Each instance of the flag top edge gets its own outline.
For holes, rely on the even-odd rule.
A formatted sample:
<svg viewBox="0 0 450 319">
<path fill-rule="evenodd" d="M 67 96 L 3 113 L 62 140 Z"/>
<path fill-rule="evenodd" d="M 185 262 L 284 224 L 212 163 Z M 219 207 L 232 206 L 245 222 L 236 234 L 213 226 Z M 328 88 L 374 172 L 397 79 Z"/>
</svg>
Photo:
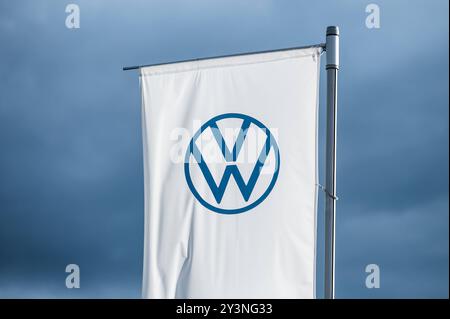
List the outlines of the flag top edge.
<svg viewBox="0 0 450 319">
<path fill-rule="evenodd" d="M 209 58 L 197 60 L 176 62 L 176 63 L 140 67 L 140 76 L 149 76 L 183 72 L 221 67 L 231 67 L 240 65 L 261 63 L 268 62 L 272 62 L 295 58 L 301 58 L 313 56 L 320 56 L 324 51 L 322 47 L 318 46 L 319 47 L 314 47 L 266 52 L 230 56 Z"/>
</svg>

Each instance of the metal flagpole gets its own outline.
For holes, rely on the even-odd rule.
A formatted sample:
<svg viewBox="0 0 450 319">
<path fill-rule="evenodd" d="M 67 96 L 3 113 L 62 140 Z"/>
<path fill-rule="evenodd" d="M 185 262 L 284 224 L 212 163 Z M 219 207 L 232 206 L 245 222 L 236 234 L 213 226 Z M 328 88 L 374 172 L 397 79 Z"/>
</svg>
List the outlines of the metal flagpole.
<svg viewBox="0 0 450 319">
<path fill-rule="evenodd" d="M 325 217 L 325 299 L 334 299 L 335 295 L 335 224 L 336 202 L 336 143 L 337 121 L 337 84 L 339 65 L 339 30 L 337 26 L 328 26 L 326 33 L 326 54 L 327 62 L 326 66 L 327 74 L 327 122 L 326 145 L 326 184 L 325 188 L 326 192 Z"/>
</svg>

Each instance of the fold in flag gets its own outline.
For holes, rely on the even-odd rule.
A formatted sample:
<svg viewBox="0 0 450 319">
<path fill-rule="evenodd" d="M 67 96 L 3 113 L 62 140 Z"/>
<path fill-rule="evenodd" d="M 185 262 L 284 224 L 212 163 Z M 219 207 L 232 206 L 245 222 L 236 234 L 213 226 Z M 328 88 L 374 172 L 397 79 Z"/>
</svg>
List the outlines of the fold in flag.
<svg viewBox="0 0 450 319">
<path fill-rule="evenodd" d="M 317 117 L 319 66 L 322 48 L 306 48 L 176 63 L 140 68 L 144 157 L 145 203 L 145 228 L 143 298 L 315 298 L 316 215 L 317 187 Z"/>
</svg>

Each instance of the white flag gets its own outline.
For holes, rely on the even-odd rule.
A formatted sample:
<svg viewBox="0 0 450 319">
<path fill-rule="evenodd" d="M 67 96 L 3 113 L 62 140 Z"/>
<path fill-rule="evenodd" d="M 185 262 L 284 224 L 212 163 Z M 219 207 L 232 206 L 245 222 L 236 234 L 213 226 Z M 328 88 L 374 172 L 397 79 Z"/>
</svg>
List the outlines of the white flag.
<svg viewBox="0 0 450 319">
<path fill-rule="evenodd" d="M 321 48 L 307 48 L 186 62 L 141 68 L 145 190 L 145 236 L 143 298 L 315 298 L 317 143 L 317 115 L 319 67 Z"/>
</svg>

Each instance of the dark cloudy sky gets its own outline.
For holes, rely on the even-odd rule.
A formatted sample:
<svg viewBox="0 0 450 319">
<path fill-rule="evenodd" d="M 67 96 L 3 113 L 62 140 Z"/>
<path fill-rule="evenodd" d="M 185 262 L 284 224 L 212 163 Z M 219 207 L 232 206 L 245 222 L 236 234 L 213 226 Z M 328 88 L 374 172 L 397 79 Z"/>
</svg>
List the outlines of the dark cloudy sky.
<svg viewBox="0 0 450 319">
<path fill-rule="evenodd" d="M 297 46 L 323 42 L 326 25 L 339 25 L 341 29 L 341 67 L 339 88 L 338 195 L 336 297 L 395 297 L 448 297 L 449 243 L 448 133 L 449 129 L 448 0 L 332 1 L 228 0 L 102 1 L 0 0 L 0 297 L 140 297 L 143 239 L 143 203 L 142 146 L 140 122 L 140 96 L 137 72 L 120 70 L 123 66 Z M 81 289 L 65 288 L 65 265 L 76 262 L 81 268 Z M 365 265 L 377 263 L 381 270 L 381 288 L 368 290 L 365 286 Z M 72 2 L 81 6 L 81 29 L 67 29 L 65 7 Z M 381 29 L 366 29 L 366 4 L 377 3 L 381 10 Z M 323 245 L 319 242 L 318 295 L 322 295 Z M 321 124 L 324 120 L 325 74 L 322 70 Z M 321 223 L 318 237 L 324 237 Z"/>
</svg>

